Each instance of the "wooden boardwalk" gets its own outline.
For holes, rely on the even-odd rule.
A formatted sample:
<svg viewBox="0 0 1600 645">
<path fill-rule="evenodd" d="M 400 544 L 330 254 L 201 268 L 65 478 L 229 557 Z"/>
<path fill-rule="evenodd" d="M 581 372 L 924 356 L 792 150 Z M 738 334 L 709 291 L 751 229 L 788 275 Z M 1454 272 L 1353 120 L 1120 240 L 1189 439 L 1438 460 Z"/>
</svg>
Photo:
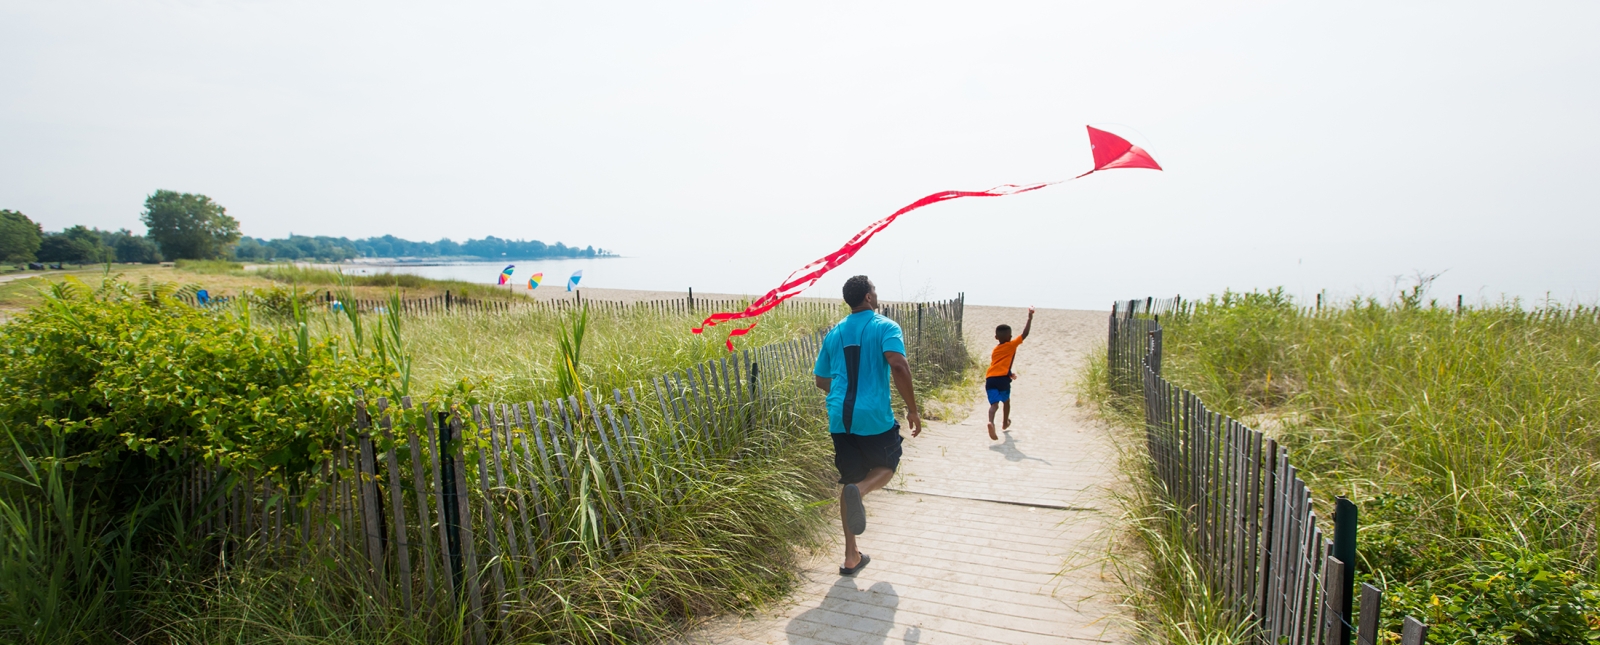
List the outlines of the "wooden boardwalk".
<svg viewBox="0 0 1600 645">
<path fill-rule="evenodd" d="M 890 489 L 867 496 L 868 529 L 859 539 L 860 548 L 874 560 L 855 578 L 839 577 L 840 538 L 805 568 L 802 585 L 786 604 L 755 615 L 719 620 L 686 636 L 685 642 L 739 645 L 754 643 L 1123 643 L 1115 583 L 1103 579 L 1099 562 L 1108 540 L 1105 487 L 1114 479 L 1114 452 L 1104 430 L 1066 389 L 1085 353 L 1104 342 L 1104 313 L 1040 310 L 1033 333 L 1018 354 L 1012 430 L 993 443 L 985 433 L 987 404 L 978 391 L 966 417 L 930 423 L 920 438 L 907 438 L 902 466 Z M 967 306 L 967 340 L 986 362 L 994 325 L 1004 322 L 1020 331 L 1026 310 Z"/>
</svg>

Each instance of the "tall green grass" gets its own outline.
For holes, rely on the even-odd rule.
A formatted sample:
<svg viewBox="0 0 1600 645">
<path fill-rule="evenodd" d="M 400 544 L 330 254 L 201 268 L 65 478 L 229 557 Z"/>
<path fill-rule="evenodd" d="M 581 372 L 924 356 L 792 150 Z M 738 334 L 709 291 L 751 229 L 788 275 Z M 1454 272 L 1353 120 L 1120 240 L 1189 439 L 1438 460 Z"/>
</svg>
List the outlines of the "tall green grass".
<svg viewBox="0 0 1600 645">
<path fill-rule="evenodd" d="M 1358 573 L 1387 589 L 1389 619 L 1408 612 L 1434 624 L 1430 642 L 1558 643 L 1600 638 L 1600 593 L 1597 589 L 1597 513 L 1600 509 L 1600 321 L 1595 308 L 1548 304 L 1527 309 L 1514 302 L 1457 310 L 1433 305 L 1420 285 L 1387 304 L 1368 297 L 1317 310 L 1300 306 L 1280 291 L 1221 294 L 1163 320 L 1166 378 L 1196 392 L 1209 406 L 1276 434 L 1322 504 L 1341 494 L 1358 501 L 1362 512 Z"/>
<path fill-rule="evenodd" d="M 563 325 L 573 324 L 566 313 L 529 308 L 500 313 L 471 313 L 405 318 L 403 336 L 413 360 L 413 389 L 418 393 L 443 392 L 465 384 L 481 399 L 497 401 L 548 400 L 563 394 L 559 379 L 566 367 L 560 349 Z M 577 379 L 587 387 L 606 392 L 667 372 L 729 355 L 720 336 L 713 334 L 694 335 L 689 331 L 699 320 L 697 316 L 660 313 L 639 309 L 621 314 L 590 312 L 585 327 Z M 740 349 L 794 338 L 826 329 L 842 317 L 780 308 L 766 315 L 753 332 L 741 338 Z M 346 326 L 336 321 L 319 327 L 320 333 L 341 333 Z"/>
</svg>

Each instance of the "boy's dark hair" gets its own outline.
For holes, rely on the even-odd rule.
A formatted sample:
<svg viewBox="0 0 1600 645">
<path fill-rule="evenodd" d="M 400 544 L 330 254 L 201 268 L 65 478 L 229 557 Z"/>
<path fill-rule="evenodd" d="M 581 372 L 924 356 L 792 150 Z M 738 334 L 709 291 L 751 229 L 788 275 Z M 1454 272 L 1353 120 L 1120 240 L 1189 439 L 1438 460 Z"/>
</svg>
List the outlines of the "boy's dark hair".
<svg viewBox="0 0 1600 645">
<path fill-rule="evenodd" d="M 1005 324 L 1001 324 L 996 327 L 996 333 L 998 334 L 1002 333 L 1009 334 L 1013 331 L 1010 326 Z"/>
<path fill-rule="evenodd" d="M 843 286 L 843 298 L 847 305 L 854 307 L 861 305 L 872 288 L 869 278 L 864 275 L 857 275 L 848 279 Z"/>
</svg>

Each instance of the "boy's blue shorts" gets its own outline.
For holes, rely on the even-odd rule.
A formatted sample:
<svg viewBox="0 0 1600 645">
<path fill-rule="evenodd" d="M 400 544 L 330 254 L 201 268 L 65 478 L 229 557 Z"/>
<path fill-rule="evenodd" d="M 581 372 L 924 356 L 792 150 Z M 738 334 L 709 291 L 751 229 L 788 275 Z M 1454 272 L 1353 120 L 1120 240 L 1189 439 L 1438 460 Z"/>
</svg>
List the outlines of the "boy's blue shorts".
<svg viewBox="0 0 1600 645">
<path fill-rule="evenodd" d="M 1009 401 L 1011 386 L 1011 380 L 1009 375 L 997 377 L 986 377 L 986 389 L 989 403 L 992 404 Z"/>
</svg>

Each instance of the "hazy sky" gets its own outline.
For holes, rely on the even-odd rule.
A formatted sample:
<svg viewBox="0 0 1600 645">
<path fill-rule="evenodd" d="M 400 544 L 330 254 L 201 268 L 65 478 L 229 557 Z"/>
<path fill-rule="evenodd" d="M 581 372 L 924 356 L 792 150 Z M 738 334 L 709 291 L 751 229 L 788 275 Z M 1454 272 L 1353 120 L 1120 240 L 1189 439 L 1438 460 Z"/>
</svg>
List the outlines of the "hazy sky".
<svg viewBox="0 0 1600 645">
<path fill-rule="evenodd" d="M 816 292 L 829 296 L 848 273 L 871 273 L 890 297 L 967 291 L 970 302 L 1103 308 L 1114 298 L 1284 286 L 1295 293 L 1388 294 L 1397 276 L 1443 272 L 1434 292 L 1442 298 L 1553 297 L 1592 303 L 1600 296 L 1600 37 L 1600 3 L 748 3 L 60 2 L 0 2 L 0 208 L 19 209 L 52 230 L 78 224 L 138 230 L 143 198 L 158 188 L 205 193 L 225 205 L 249 236 L 393 234 L 409 238 L 521 237 L 609 248 L 628 255 L 681 261 L 682 282 L 701 290 L 761 291 L 892 210 L 933 191 L 1073 177 L 1091 166 L 1085 123 L 1120 133 L 1149 150 L 1167 171 L 1118 170 L 1024 196 L 945 203 L 903 218 Z"/>
</svg>

